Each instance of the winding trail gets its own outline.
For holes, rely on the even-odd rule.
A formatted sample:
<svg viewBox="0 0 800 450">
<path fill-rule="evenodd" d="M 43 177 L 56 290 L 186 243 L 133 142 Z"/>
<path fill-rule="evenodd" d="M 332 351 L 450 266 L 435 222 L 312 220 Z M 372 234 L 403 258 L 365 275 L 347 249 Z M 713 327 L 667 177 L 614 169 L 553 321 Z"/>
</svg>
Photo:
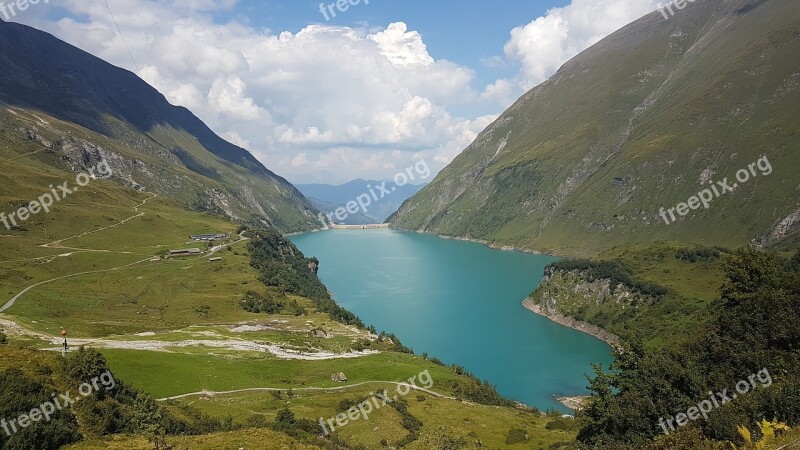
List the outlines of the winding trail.
<svg viewBox="0 0 800 450">
<path fill-rule="evenodd" d="M 150 193 L 150 197 L 144 200 L 139 204 L 133 207 L 133 210 L 139 214 L 135 215 L 108 226 L 94 230 L 86 232 L 80 234 L 41 245 L 38 247 L 47 248 L 65 248 L 60 244 L 66 241 L 78 238 L 116 227 L 124 224 L 131 220 L 146 215 L 142 212 L 139 212 L 139 208 L 145 205 L 148 201 L 157 197 L 158 195 L 154 193 Z M 79 250 L 92 251 L 100 251 L 102 250 L 81 249 Z"/>
<path fill-rule="evenodd" d="M 156 401 L 166 401 L 179 399 L 196 396 L 212 396 L 251 392 L 286 392 L 291 391 L 295 392 L 302 391 L 316 391 L 320 392 L 331 391 L 338 391 L 371 384 L 392 384 L 396 386 L 406 386 L 413 390 L 423 392 L 438 398 L 456 400 L 455 397 L 446 396 L 428 389 L 401 382 L 374 380 L 376 381 L 367 381 L 349 385 L 325 388 L 314 387 L 298 388 L 253 388 L 225 391 L 209 391 L 207 390 L 158 399 Z"/>
<path fill-rule="evenodd" d="M 115 268 L 93 271 L 82 272 L 63 276 L 40 282 L 29 286 L 14 296 L 0 308 L 0 313 L 1 313 L 12 307 L 18 299 L 32 289 L 53 282 L 60 280 L 78 276 L 114 271 L 130 267 L 149 260 L 153 257 L 148 257 L 146 259 Z"/>
<path fill-rule="evenodd" d="M 73 345 L 92 345 L 105 348 L 131 349 L 168 352 L 175 348 L 201 346 L 216 348 L 224 348 L 240 351 L 248 351 L 267 352 L 281 359 L 319 360 L 357 358 L 370 355 L 376 352 L 355 352 L 335 353 L 326 351 L 310 352 L 293 350 L 276 344 L 254 342 L 242 339 L 197 340 L 193 339 L 177 342 L 148 341 L 103 339 L 72 339 Z M 135 214 L 114 224 L 37 246 L 41 248 L 71 250 L 73 252 L 15 261 L 0 261 L 0 263 L 45 260 L 71 256 L 80 253 L 115 253 L 132 255 L 136 253 L 110 250 L 101 250 L 67 247 L 63 245 L 64 242 L 117 227 L 146 214 L 138 209 L 159 195 L 150 192 L 150 196 L 132 208 Z M 35 288 L 65 279 L 87 275 L 111 272 L 127 269 L 160 258 L 149 255 L 142 259 L 116 267 L 106 269 L 78 272 L 38 282 L 24 288 L 0 307 L 0 314 L 13 307 L 19 299 Z M 34 331 L 9 319 L 0 317 L 0 325 L 10 328 L 20 334 L 35 337 L 54 344 L 59 344 L 60 338 Z M 236 241 L 215 246 L 200 254 L 195 259 L 206 258 L 232 245 L 250 240 L 240 232 Z"/>
<path fill-rule="evenodd" d="M 111 253 L 132 254 L 129 252 L 115 252 L 107 250 L 80 249 L 63 247 L 60 243 L 119 226 L 131 220 L 146 215 L 142 212 L 139 212 L 139 208 L 143 206 L 150 200 L 158 196 L 154 193 L 150 193 L 150 197 L 144 200 L 139 204 L 132 208 L 137 214 L 109 226 L 87 232 L 37 246 L 43 248 L 58 248 L 76 250 L 76 252 L 39 258 L 35 259 L 52 258 L 63 256 L 70 256 L 79 252 L 104 252 Z M 115 271 L 133 266 L 149 260 L 153 257 L 150 257 L 124 265 L 113 268 L 94 271 L 89 271 L 71 274 L 58 277 L 36 283 L 27 287 L 13 297 L 0 308 L 0 314 L 13 306 L 18 299 L 34 288 L 53 282 L 69 278 L 85 275 Z"/>
</svg>

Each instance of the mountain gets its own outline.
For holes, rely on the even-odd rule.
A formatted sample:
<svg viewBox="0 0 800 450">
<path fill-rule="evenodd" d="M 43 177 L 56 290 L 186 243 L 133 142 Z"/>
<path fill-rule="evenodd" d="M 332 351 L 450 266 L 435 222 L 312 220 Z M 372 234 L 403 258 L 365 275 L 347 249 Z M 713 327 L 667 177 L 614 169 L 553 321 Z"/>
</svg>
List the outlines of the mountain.
<svg viewBox="0 0 800 450">
<path fill-rule="evenodd" d="M 711 245 L 738 246 L 752 241 L 770 245 L 797 233 L 800 222 L 797 174 L 800 158 L 797 148 L 800 120 L 800 3 L 793 0 L 709 0 L 690 4 L 667 20 L 656 11 L 610 35 L 565 64 L 554 76 L 526 94 L 492 124 L 422 191 L 408 201 L 390 219 L 393 227 L 484 240 L 491 243 L 568 255 L 590 255 L 615 246 L 635 242 L 675 241 Z M 707 208 L 690 198 L 707 189 L 713 198 Z"/>
<path fill-rule="evenodd" d="M 319 227 L 317 212 L 294 187 L 265 168 L 246 151 L 221 140 L 187 110 L 169 105 L 163 97 L 132 74 L 113 67 L 46 34 L 20 25 L 0 23 L 0 187 L 0 390 L 2 425 L 0 447 L 39 450 L 120 448 L 378 448 L 383 447 L 432 448 L 427 442 L 476 440 L 491 448 L 501 448 L 510 433 L 527 440 L 524 429 L 537 430 L 530 445 L 547 448 L 576 433 L 561 420 L 503 399 L 491 385 L 434 358 L 412 355 L 396 336 L 367 327 L 354 314 L 338 306 L 316 274 L 321 262 L 305 255 L 281 233 Z M 341 433 L 337 415 L 357 406 L 375 405 L 376 423 L 362 419 Z M 397 380 L 416 380 L 426 391 L 406 391 L 408 398 L 383 399 L 384 411 L 377 412 L 380 388 L 400 386 Z M 80 403 L 42 419 L 57 394 L 76 397 L 80 385 Z M 187 242 L 188 235 L 219 234 L 215 242 Z M 56 352 L 68 338 L 68 353 Z"/>
<path fill-rule="evenodd" d="M 384 182 L 373 180 L 357 179 L 341 185 L 315 184 L 298 184 L 297 188 L 319 209 L 327 214 L 332 214 L 339 208 L 346 207 L 348 202 L 356 201 L 358 197 L 373 191 L 377 192 L 378 201 L 371 200 L 371 204 L 354 214 L 348 214 L 343 223 L 353 225 L 358 225 L 374 223 L 383 223 L 392 214 L 409 198 L 418 192 L 425 185 L 398 185 L 390 181 Z M 388 193 L 384 193 L 376 187 L 383 186 Z"/>
<path fill-rule="evenodd" d="M 186 108 L 171 105 L 165 97 L 134 74 L 109 64 L 44 32 L 22 25 L 0 21 L 0 64 L 3 68 L 3 76 L 0 80 L 0 107 L 5 139 L 18 143 L 26 141 L 38 144 L 43 152 L 39 157 L 55 159 L 54 163 L 62 167 L 85 168 L 105 159 L 113 169 L 115 180 L 127 186 L 169 196 L 194 209 L 226 215 L 236 220 L 271 224 L 286 232 L 310 230 L 318 226 L 315 208 L 289 183 L 269 170 L 250 153 L 222 139 Z"/>
</svg>

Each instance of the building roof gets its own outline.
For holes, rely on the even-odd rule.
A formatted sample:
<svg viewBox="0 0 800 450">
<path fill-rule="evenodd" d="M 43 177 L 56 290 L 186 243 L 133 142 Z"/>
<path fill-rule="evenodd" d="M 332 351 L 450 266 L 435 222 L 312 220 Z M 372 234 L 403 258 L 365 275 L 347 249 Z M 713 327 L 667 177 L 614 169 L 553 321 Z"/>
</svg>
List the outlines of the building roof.
<svg viewBox="0 0 800 450">
<path fill-rule="evenodd" d="M 171 250 L 170 251 L 171 254 L 192 253 L 202 253 L 201 249 L 195 248 L 191 248 L 187 249 L 183 249 Z"/>
</svg>

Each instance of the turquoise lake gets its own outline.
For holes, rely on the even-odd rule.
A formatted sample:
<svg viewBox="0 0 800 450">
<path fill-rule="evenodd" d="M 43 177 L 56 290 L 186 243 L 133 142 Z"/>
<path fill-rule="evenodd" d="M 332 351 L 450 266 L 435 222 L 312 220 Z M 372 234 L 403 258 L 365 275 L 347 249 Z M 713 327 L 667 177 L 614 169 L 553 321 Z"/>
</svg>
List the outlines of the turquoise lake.
<svg viewBox="0 0 800 450">
<path fill-rule="evenodd" d="M 297 235 L 290 238 L 307 255 L 320 259 L 319 275 L 339 304 L 360 316 L 365 323 L 395 334 L 418 354 L 425 352 L 449 364 L 459 364 L 482 379 L 490 380 L 504 396 L 541 409 L 570 411 L 555 401 L 554 396 L 586 395 L 586 374 L 591 373 L 591 363 L 609 364 L 611 350 L 608 345 L 588 335 L 560 326 L 525 309 L 521 303 L 540 282 L 546 265 L 557 259 L 549 256 L 494 250 L 480 244 L 440 238 L 435 236 L 381 229 L 377 230 L 338 230 Z"/>
</svg>

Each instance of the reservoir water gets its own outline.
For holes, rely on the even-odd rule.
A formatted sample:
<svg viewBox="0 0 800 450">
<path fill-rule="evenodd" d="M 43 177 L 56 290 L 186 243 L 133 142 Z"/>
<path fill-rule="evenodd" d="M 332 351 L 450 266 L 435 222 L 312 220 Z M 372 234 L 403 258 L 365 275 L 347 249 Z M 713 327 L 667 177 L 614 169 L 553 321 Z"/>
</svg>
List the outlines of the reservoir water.
<svg viewBox="0 0 800 450">
<path fill-rule="evenodd" d="M 490 380 L 504 396 L 541 409 L 568 410 L 554 400 L 554 396 L 586 395 L 586 374 L 591 373 L 591 363 L 609 364 L 611 350 L 608 345 L 588 335 L 560 326 L 525 309 L 521 303 L 540 282 L 546 265 L 556 260 L 549 256 L 494 250 L 480 244 L 440 238 L 435 236 L 380 229 L 376 230 L 337 230 L 292 236 L 292 241 L 307 255 L 320 259 L 319 275 L 339 304 L 360 316 L 365 323 L 395 334 L 418 354 L 425 352 L 449 364 L 459 364 L 482 379 Z"/>
</svg>

